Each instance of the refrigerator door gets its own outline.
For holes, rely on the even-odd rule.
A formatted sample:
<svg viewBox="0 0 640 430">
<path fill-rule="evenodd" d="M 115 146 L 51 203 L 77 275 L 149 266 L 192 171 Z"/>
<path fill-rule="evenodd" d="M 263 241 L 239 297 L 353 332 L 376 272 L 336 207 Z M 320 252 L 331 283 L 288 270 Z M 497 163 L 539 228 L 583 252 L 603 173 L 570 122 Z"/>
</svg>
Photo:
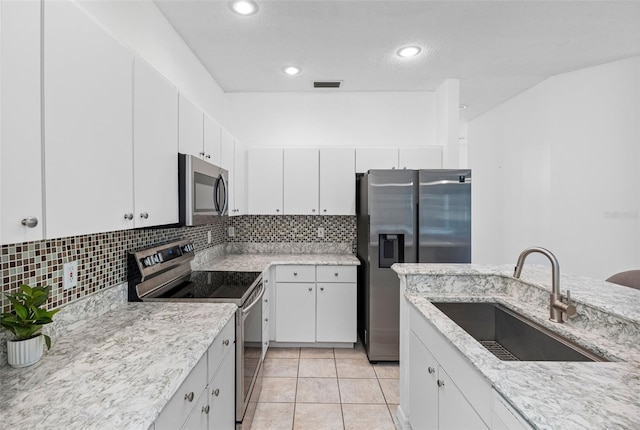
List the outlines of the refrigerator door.
<svg viewBox="0 0 640 430">
<path fill-rule="evenodd" d="M 398 262 L 416 262 L 417 250 L 414 229 L 416 218 L 415 185 L 417 181 L 417 172 L 410 170 L 370 170 L 367 176 L 368 186 L 369 242 L 368 246 L 369 270 L 369 281 L 368 290 L 365 294 L 366 306 L 365 314 L 366 325 L 365 344 L 370 361 L 394 361 L 399 359 L 399 280 L 397 274 L 390 269 L 392 264 Z"/>
<path fill-rule="evenodd" d="M 439 169 L 437 170 L 419 170 L 418 208 L 419 250 L 419 262 L 426 263 L 471 263 L 471 170 L 449 170 Z"/>
</svg>

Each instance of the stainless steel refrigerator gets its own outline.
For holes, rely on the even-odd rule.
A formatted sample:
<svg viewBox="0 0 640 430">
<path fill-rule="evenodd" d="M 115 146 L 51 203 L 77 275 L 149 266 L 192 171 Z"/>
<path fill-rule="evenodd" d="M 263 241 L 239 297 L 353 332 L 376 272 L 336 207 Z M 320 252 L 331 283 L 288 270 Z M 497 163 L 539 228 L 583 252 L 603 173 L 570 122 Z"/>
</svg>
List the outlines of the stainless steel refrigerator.
<svg viewBox="0 0 640 430">
<path fill-rule="evenodd" d="M 399 278 L 390 268 L 393 263 L 469 263 L 471 259 L 471 170 L 372 170 L 357 179 L 357 253 L 361 263 L 358 279 L 358 317 L 360 334 L 370 361 L 397 361 L 399 357 Z"/>
</svg>

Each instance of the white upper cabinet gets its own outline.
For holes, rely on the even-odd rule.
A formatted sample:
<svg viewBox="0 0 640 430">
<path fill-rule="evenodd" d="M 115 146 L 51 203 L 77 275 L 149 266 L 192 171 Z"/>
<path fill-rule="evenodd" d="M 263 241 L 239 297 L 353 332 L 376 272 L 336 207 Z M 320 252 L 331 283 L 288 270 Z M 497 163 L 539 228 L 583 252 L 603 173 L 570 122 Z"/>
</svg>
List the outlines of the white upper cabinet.
<svg viewBox="0 0 640 430">
<path fill-rule="evenodd" d="M 398 148 L 356 148 L 356 172 L 361 173 L 365 173 L 369 170 L 374 169 L 394 169 L 398 168 Z"/>
<path fill-rule="evenodd" d="M 438 169 L 442 168 L 442 148 L 439 146 L 428 146 L 430 147 L 416 148 L 399 148 L 399 169 Z"/>
<path fill-rule="evenodd" d="M 283 213 L 283 153 L 282 149 L 269 148 L 259 148 L 249 151 L 248 156 L 247 170 L 248 174 L 248 213 L 256 215 L 279 215 Z"/>
<path fill-rule="evenodd" d="M 229 212 L 230 215 L 243 215 L 247 213 L 247 151 L 243 143 L 236 140 L 234 146 L 234 157 L 233 180 L 231 184 L 232 196 L 232 211 Z"/>
<path fill-rule="evenodd" d="M 319 197 L 318 193 L 319 187 L 319 157 L 317 149 L 284 149 L 284 214 L 291 215 L 314 215 L 318 214 Z"/>
<path fill-rule="evenodd" d="M 203 137 L 204 143 L 203 151 L 205 160 L 213 164 L 220 166 L 221 162 L 221 128 L 217 121 L 204 113 L 204 126 Z"/>
<path fill-rule="evenodd" d="M 355 215 L 355 150 L 351 148 L 332 148 L 330 149 L 320 149 L 320 184 L 319 188 L 320 204 L 320 215 Z"/>
<path fill-rule="evenodd" d="M 220 160 L 214 164 L 218 165 L 218 166 L 231 172 L 234 167 L 234 146 L 235 140 L 233 136 L 229 132 L 222 128 L 221 131 L 221 153 Z"/>
<path fill-rule="evenodd" d="M 72 2 L 43 2 L 45 23 L 44 30 L 44 138 L 46 150 L 45 165 L 46 205 L 46 237 L 60 237 L 133 228 L 132 139 L 133 55 Z"/>
<path fill-rule="evenodd" d="M 135 200 L 134 205 L 135 227 L 142 227 L 168 224 L 178 222 L 178 184 L 176 179 L 178 175 L 177 153 L 178 149 L 178 93 L 175 87 L 142 60 L 136 59 L 134 69 L 134 110 L 133 114 L 134 126 L 134 190 Z"/>
<path fill-rule="evenodd" d="M 41 124 L 41 84 L 40 80 L 41 62 L 41 21 L 40 2 L 32 1 L 26 2 L 0 2 L 0 124 L 0 221 L 0 243 L 13 243 L 43 239 L 42 177 Z"/>
<path fill-rule="evenodd" d="M 205 155 L 203 150 L 204 116 L 203 112 L 194 105 L 180 93 L 179 100 L 179 152 L 192 155 L 201 158 Z"/>
</svg>

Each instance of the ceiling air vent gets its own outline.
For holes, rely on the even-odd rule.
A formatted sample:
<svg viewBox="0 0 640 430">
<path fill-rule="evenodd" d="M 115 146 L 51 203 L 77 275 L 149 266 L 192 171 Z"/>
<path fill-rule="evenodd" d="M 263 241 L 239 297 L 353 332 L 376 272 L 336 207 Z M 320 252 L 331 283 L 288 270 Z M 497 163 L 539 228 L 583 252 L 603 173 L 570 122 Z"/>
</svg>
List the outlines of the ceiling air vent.
<svg viewBox="0 0 640 430">
<path fill-rule="evenodd" d="M 314 88 L 340 88 L 342 81 L 314 81 Z"/>
</svg>

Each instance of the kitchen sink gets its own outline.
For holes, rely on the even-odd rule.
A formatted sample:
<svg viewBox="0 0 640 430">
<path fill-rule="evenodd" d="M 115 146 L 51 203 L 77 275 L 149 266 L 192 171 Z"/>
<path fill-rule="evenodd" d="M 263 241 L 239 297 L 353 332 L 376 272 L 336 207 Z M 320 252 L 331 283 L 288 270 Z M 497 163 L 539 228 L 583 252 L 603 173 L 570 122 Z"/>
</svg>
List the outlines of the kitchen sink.
<svg viewBox="0 0 640 430">
<path fill-rule="evenodd" d="M 526 317 L 497 303 L 457 302 L 431 302 L 441 311 L 501 360 L 510 361 L 610 361 L 600 355 L 586 349 L 540 325 Z"/>
</svg>

